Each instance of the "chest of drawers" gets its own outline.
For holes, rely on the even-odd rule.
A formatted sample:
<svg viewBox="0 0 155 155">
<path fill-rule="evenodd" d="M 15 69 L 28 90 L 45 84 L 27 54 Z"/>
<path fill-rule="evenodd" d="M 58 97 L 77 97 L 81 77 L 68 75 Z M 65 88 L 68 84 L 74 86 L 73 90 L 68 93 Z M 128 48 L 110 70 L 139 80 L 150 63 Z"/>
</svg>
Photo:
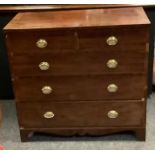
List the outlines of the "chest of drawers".
<svg viewBox="0 0 155 155">
<path fill-rule="evenodd" d="M 146 99 L 147 89 L 147 70 L 148 48 L 148 39 L 149 21 L 141 7 L 133 7 L 135 8 L 107 9 L 81 10 L 46 12 L 32 12 L 18 13 L 5 28 L 7 46 L 13 85 L 16 102 L 17 112 L 21 136 L 21 140 L 25 141 L 35 132 L 40 132 L 49 133 L 53 135 L 61 135 L 65 136 L 76 135 L 102 135 L 125 131 L 133 131 L 140 140 L 145 140 Z"/>
</svg>

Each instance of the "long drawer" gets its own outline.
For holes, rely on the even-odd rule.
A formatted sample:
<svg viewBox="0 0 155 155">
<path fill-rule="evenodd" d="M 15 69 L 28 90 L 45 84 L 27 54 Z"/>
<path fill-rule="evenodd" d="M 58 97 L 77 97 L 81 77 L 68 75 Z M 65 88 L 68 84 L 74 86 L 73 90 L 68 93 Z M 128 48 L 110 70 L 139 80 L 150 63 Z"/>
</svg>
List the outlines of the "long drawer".
<svg viewBox="0 0 155 155">
<path fill-rule="evenodd" d="M 14 79 L 14 85 L 15 93 L 17 101 L 56 101 L 73 100 L 71 101 L 78 100 L 100 100 L 109 99 L 107 100 L 116 99 L 140 99 L 146 96 L 146 79 L 145 75 L 137 75 L 133 76 L 129 75 L 124 75 L 120 76 L 114 75 L 106 75 L 104 76 L 61 76 L 41 77 L 37 77 L 25 78 L 25 77 L 17 79 Z"/>
<path fill-rule="evenodd" d="M 64 102 L 34 102 L 20 103 L 22 102 L 17 103 L 17 106 L 19 118 L 19 123 L 22 128 L 53 128 L 64 127 L 62 128 L 69 127 L 110 127 L 141 126 L 146 123 L 145 122 L 145 102 L 137 101 L 102 101 L 76 102 L 71 102 L 68 101 Z"/>
<path fill-rule="evenodd" d="M 130 74 L 146 73 L 147 69 L 147 53 L 140 50 L 136 50 L 116 51 L 111 52 L 104 50 L 81 50 L 77 52 L 69 52 L 51 53 L 45 54 L 45 53 L 34 55 L 35 54 L 30 55 L 27 54 L 23 56 L 24 55 L 13 56 L 11 60 L 12 67 L 13 71 L 14 76 L 26 76 L 57 75 L 92 75 L 97 74 L 101 75 L 106 74 Z"/>
</svg>

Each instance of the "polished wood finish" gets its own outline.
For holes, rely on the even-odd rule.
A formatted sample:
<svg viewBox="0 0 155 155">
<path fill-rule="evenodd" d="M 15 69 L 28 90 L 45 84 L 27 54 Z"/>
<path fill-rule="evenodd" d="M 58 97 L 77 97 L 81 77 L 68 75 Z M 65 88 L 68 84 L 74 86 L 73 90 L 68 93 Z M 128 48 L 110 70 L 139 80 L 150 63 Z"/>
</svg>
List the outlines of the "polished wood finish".
<svg viewBox="0 0 155 155">
<path fill-rule="evenodd" d="M 122 75 L 120 81 L 120 76 L 110 75 L 105 75 L 103 76 L 63 76 L 59 77 L 55 76 L 39 77 L 36 80 L 36 77 L 28 78 L 23 77 L 22 79 L 14 79 L 15 84 L 14 85 L 16 97 L 17 102 L 18 101 L 52 101 L 50 100 L 58 101 L 69 100 L 73 101 L 82 100 L 106 100 L 117 99 L 119 100 L 132 99 L 134 100 L 144 98 L 147 92 L 146 89 L 147 85 L 146 84 L 146 77 L 143 75 L 134 75 L 136 76 L 128 75 Z M 116 84 L 118 87 L 118 91 L 114 93 L 109 93 L 107 89 L 108 85 L 110 85 L 111 84 Z M 43 86 L 49 86 L 53 89 L 52 93 L 47 95 L 43 94 L 41 90 Z M 134 89 L 135 93 L 132 93 Z M 25 86 L 23 87 L 20 86 Z"/>
<path fill-rule="evenodd" d="M 16 99 L 17 111 L 22 141 L 26 141 L 35 132 L 49 133 L 55 135 L 62 135 L 66 136 L 77 135 L 99 135 L 108 134 L 125 131 L 132 131 L 141 140 L 145 139 L 146 112 L 147 80 L 148 37 L 149 21 L 144 13 L 143 9 L 139 7 L 133 8 L 111 9 L 80 10 L 72 11 L 37 12 L 19 13 L 5 28 L 6 37 L 14 90 Z M 117 40 L 116 46 L 108 46 L 107 39 L 112 36 Z M 109 68 L 106 63 L 111 59 L 116 60 L 118 64 L 115 68 Z M 46 70 L 41 70 L 39 66 L 40 62 L 48 62 L 50 67 Z M 37 46 L 36 42 L 40 39 L 46 44 Z M 45 93 L 42 89 L 46 87 Z"/>
<path fill-rule="evenodd" d="M 49 52 L 45 54 L 44 52 L 39 54 L 40 53 L 36 54 L 39 56 L 34 59 L 35 53 L 31 54 L 27 53 L 20 55 L 10 56 L 14 58 L 9 62 L 11 63 L 14 76 L 15 75 L 19 75 L 20 77 L 24 76 L 32 76 L 30 75 L 39 76 L 43 74 L 44 74 L 44 76 L 52 75 L 56 76 L 63 75 L 95 75 L 116 74 L 123 74 L 127 73 L 132 74 L 142 73 L 146 73 L 147 66 L 144 60 L 147 58 L 148 53 L 144 53 L 140 52 L 143 50 L 132 50 L 132 51 L 127 49 L 125 52 L 120 50 L 111 52 L 107 50 L 108 51 L 98 50 L 90 51 L 84 50 L 80 50 L 81 53 L 75 52 L 70 51 L 59 53 L 53 53 Z M 112 69 L 107 66 L 108 61 L 112 59 L 115 59 L 118 63 L 117 67 Z M 49 68 L 46 70 L 40 70 L 39 66 L 41 62 L 46 62 L 49 64 Z M 118 54 L 119 51 L 119 56 Z"/>
<path fill-rule="evenodd" d="M 6 31 L 13 30 L 24 30 L 43 29 L 48 29 L 69 28 L 74 28 L 93 27 L 112 26 L 137 25 L 145 25 L 150 24 L 150 23 L 142 8 L 140 7 L 136 7 L 134 8 L 120 8 L 122 9 L 117 8 L 110 10 L 112 9 L 108 9 L 102 10 L 104 9 L 88 10 L 90 9 L 82 11 L 80 10 L 66 11 L 62 11 L 56 12 L 58 11 L 48 12 L 30 12 L 20 13 L 15 16 L 13 21 L 7 24 L 7 25 L 4 29 L 8 30 Z M 117 23 L 116 21 L 115 19 L 117 19 Z M 124 12 L 123 14 L 121 13 Z"/>
<path fill-rule="evenodd" d="M 70 30 L 66 29 L 48 30 L 39 31 L 35 30 L 30 30 L 30 32 L 28 33 L 24 31 L 18 31 L 16 32 L 16 36 L 14 35 L 15 31 L 8 32 L 9 34 L 7 37 L 8 42 L 9 42 L 12 54 L 17 55 L 26 54 L 24 53 L 30 54 L 35 53 L 33 54 L 40 53 L 44 53 L 48 52 L 52 53 L 61 52 L 68 52 L 65 50 L 75 50 L 71 52 L 74 52 L 76 50 L 93 50 L 102 49 L 104 54 L 104 50 L 110 51 L 127 50 L 131 49 L 142 50 L 147 47 L 144 43 L 148 40 L 148 33 L 145 32 L 147 26 L 146 25 L 142 26 L 128 27 L 125 26 L 121 28 L 119 27 L 113 27 L 115 28 L 110 27 L 104 28 L 78 29 L 80 28 L 75 29 L 75 28 Z M 119 41 L 117 45 L 109 47 L 106 42 L 106 41 L 110 35 L 111 37 L 111 35 L 116 36 L 118 36 L 117 37 Z M 45 48 L 37 48 L 36 43 L 41 37 L 47 41 L 47 47 Z M 29 34 L 30 33 L 33 35 L 29 36 Z M 17 46 L 13 46 L 17 44 L 19 45 Z M 134 46 L 130 46 L 134 44 L 136 45 Z"/>
<path fill-rule="evenodd" d="M 45 102 L 18 103 L 20 104 L 16 103 L 19 111 L 18 113 L 20 116 L 19 120 L 21 128 L 22 127 L 33 128 L 57 128 L 61 127 L 66 128 L 77 127 L 81 128 L 84 127 L 118 127 L 122 126 L 126 127 L 131 126 L 142 126 L 145 122 L 145 102 L 137 101 L 103 101 L 105 102 L 99 101 L 88 101 L 68 102 L 70 101 L 64 102 L 47 102 L 43 101 Z M 118 113 L 118 117 L 113 119 L 108 117 L 107 115 L 110 110 L 116 110 Z M 52 111 L 55 115 L 54 117 L 50 119 L 44 118 L 44 113 L 48 111 Z M 126 107 L 125 105 L 127 105 L 127 109 Z M 87 126 L 86 124 L 87 121 Z"/>
</svg>

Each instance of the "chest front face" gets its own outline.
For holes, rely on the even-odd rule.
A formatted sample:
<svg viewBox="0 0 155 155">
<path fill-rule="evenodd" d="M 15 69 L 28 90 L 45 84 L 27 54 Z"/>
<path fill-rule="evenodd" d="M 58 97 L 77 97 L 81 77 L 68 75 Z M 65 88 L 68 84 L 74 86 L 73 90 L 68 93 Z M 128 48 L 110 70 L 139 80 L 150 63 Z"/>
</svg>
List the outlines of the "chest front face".
<svg viewBox="0 0 155 155">
<path fill-rule="evenodd" d="M 65 12 L 57 12 L 58 18 L 54 18 L 56 13 L 50 12 L 52 21 L 47 13 L 42 13 L 45 21 L 39 25 L 38 13 L 21 13 L 5 28 L 7 45 L 16 102 L 18 115 L 19 124 L 21 131 L 21 138 L 26 133 L 38 131 L 63 135 L 84 134 L 97 135 L 126 130 L 124 129 L 133 130 L 138 133 L 138 127 L 145 131 L 145 102 L 147 90 L 147 78 L 148 36 L 148 23 L 141 8 L 135 8 L 133 12 L 136 12 L 138 17 L 133 18 L 132 14 L 129 15 L 129 24 L 122 13 L 120 15 L 120 11 L 113 9 L 107 14 L 107 10 L 94 10 L 72 11 L 72 15 Z M 111 22 L 109 18 L 113 19 L 118 14 L 118 24 Z M 24 23 L 30 23 L 33 17 L 36 23 L 26 24 Z M 78 18 L 71 18 L 73 14 Z M 142 21 L 138 18 L 144 16 Z M 96 16 L 102 21 L 97 21 Z M 144 135 L 138 138 L 143 139 Z M 101 20 L 104 16 L 104 21 Z"/>
</svg>

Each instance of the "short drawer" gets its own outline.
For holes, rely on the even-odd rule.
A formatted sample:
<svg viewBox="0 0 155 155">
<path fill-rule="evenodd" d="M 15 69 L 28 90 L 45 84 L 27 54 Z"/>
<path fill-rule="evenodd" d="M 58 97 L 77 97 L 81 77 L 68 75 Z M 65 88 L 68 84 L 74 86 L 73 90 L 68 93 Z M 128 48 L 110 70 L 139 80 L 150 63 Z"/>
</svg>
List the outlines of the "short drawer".
<svg viewBox="0 0 155 155">
<path fill-rule="evenodd" d="M 24 128 L 55 128 L 64 127 L 62 128 L 69 127 L 109 127 L 142 126 L 145 124 L 145 102 L 137 101 L 110 101 L 112 102 L 106 101 L 89 101 L 87 102 L 81 101 L 77 102 L 34 102 L 20 103 L 22 102 L 17 103 L 18 116 L 20 127 Z"/>
<path fill-rule="evenodd" d="M 13 32 L 9 32 L 7 35 L 7 40 L 8 48 L 10 49 L 10 53 L 12 53 L 16 55 L 20 55 L 35 53 L 33 54 L 40 53 L 51 52 L 57 50 L 66 50 L 75 49 L 76 44 L 75 39 L 74 32 L 70 30 L 71 31 L 65 30 L 64 31 L 62 30 L 57 31 L 51 30 L 45 30 L 41 31 L 37 30 L 39 31 L 25 31 Z"/>
<path fill-rule="evenodd" d="M 94 29 L 82 29 L 78 31 L 79 44 L 79 48 L 82 49 L 100 49 L 112 51 L 119 50 L 140 49 L 145 48 L 145 43 L 148 42 L 148 29 L 144 26 L 137 27 L 135 26 L 127 27 L 123 26 L 125 27 L 112 27 L 101 29 L 103 28 Z"/>
<path fill-rule="evenodd" d="M 139 99 L 143 98 L 146 94 L 146 79 L 145 75 L 137 75 L 133 76 L 129 75 L 113 76 L 115 75 L 107 76 L 63 76 L 39 77 L 25 78 L 25 77 L 17 79 L 14 80 L 14 89 L 17 101 L 52 101 L 50 100 L 56 101 L 73 100 L 71 101 L 80 100 L 98 100 L 109 99 L 107 100 L 116 99 Z"/>
<path fill-rule="evenodd" d="M 92 75 L 99 74 L 97 75 L 110 74 L 131 74 L 146 73 L 147 69 L 147 53 L 140 50 L 128 50 L 128 49 L 124 51 L 115 51 L 93 50 L 81 50 L 78 52 L 69 51 L 71 52 L 52 53 L 44 54 L 45 53 L 34 55 L 35 54 L 29 55 L 27 54 L 23 56 L 24 55 L 16 56 L 12 56 L 10 60 L 13 72 L 14 75 L 19 76 L 32 76 L 63 75 Z"/>
</svg>

